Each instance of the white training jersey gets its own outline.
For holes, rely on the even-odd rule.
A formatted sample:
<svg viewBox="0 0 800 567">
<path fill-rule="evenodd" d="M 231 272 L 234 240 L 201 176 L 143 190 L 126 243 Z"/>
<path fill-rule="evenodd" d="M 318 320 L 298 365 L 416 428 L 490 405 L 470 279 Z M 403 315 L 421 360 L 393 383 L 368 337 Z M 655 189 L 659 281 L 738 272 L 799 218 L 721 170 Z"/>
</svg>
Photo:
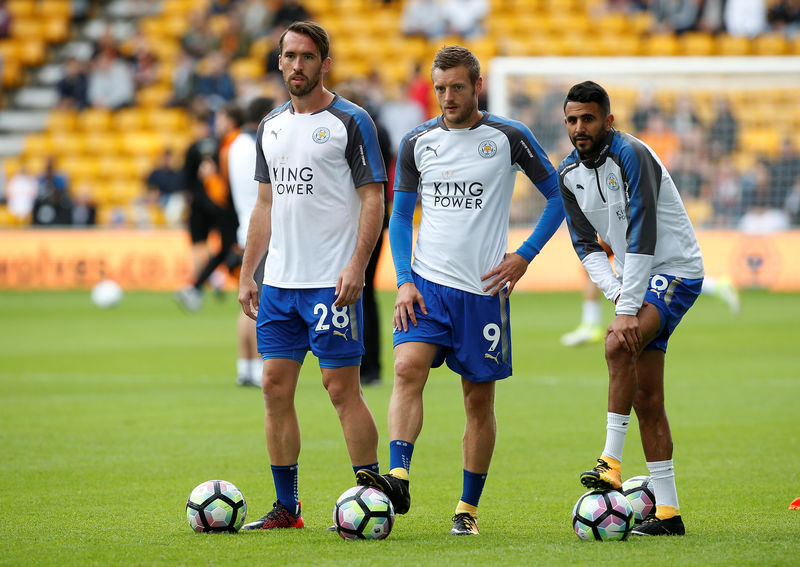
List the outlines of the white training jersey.
<svg viewBox="0 0 800 567">
<path fill-rule="evenodd" d="M 329 106 L 317 112 L 305 114 L 295 113 L 290 101 L 272 111 L 259 125 L 256 140 L 256 181 L 272 184 L 271 234 L 263 283 L 281 288 L 314 288 L 335 286 L 339 275 L 349 262 L 355 249 L 362 203 L 356 188 L 371 183 L 383 183 L 387 179 L 374 124 L 365 110 L 337 95 Z"/>
<path fill-rule="evenodd" d="M 481 276 L 501 263 L 508 248 L 508 226 L 511 203 L 517 172 L 522 171 L 536 184 L 555 176 L 555 170 L 530 130 L 521 123 L 486 113 L 473 127 L 466 129 L 448 129 L 441 116 L 424 123 L 404 137 L 399 150 L 395 180 L 395 191 L 420 192 L 422 214 L 415 248 L 412 270 L 427 280 L 472 293 L 486 295 Z"/>
<path fill-rule="evenodd" d="M 258 193 L 258 184 L 253 178 L 256 161 L 256 149 L 255 134 L 251 132 L 241 132 L 229 146 L 228 153 L 229 184 L 234 205 L 239 221 L 239 226 L 237 230 L 237 241 L 241 249 L 245 248 L 250 218 L 256 202 Z"/>
<path fill-rule="evenodd" d="M 583 161 L 574 150 L 559 166 L 559 181 L 574 248 L 592 280 L 610 301 L 616 301 L 616 314 L 635 315 L 641 307 L 651 275 L 662 274 L 695 279 L 704 277 L 702 257 L 692 226 L 673 180 L 653 150 L 642 141 L 626 133 L 611 129 L 598 156 Z M 598 236 L 611 247 L 614 254 L 615 274 L 603 249 L 597 241 Z"/>
</svg>

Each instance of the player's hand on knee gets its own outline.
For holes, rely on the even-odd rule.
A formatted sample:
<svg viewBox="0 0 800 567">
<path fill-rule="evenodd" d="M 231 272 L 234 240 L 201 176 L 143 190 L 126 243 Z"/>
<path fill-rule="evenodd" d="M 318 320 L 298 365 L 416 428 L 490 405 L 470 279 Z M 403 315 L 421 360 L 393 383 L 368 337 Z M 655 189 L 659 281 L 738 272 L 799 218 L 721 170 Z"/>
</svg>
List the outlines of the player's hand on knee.
<svg viewBox="0 0 800 567">
<path fill-rule="evenodd" d="M 632 354 L 638 353 L 641 347 L 642 339 L 641 331 L 638 318 L 634 315 L 626 315 L 622 314 L 616 316 L 609 326 L 608 331 L 614 335 L 626 351 Z"/>
</svg>

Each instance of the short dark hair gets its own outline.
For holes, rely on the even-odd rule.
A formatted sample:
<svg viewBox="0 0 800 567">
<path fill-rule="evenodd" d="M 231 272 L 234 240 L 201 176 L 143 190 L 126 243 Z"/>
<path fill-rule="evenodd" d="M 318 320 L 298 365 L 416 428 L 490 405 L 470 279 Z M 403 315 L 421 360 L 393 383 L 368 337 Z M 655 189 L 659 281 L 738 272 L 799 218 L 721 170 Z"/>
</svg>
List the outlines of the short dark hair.
<svg viewBox="0 0 800 567">
<path fill-rule="evenodd" d="M 289 25 L 281 35 L 279 41 L 279 50 L 282 55 L 283 51 L 283 44 L 285 36 L 289 31 L 308 36 L 314 42 L 318 49 L 321 57 L 324 61 L 329 55 L 330 45 L 330 39 L 325 29 L 315 22 L 307 21 L 296 21 Z"/>
<path fill-rule="evenodd" d="M 245 112 L 236 102 L 232 101 L 225 104 L 219 109 L 229 117 L 234 124 L 236 128 L 240 128 L 245 122 Z"/>
<path fill-rule="evenodd" d="M 468 70 L 469 78 L 474 86 L 480 76 L 480 63 L 474 54 L 466 48 L 456 45 L 442 47 L 436 54 L 432 64 L 431 73 L 436 69 L 446 70 L 460 66 L 464 66 Z"/>
<path fill-rule="evenodd" d="M 606 116 L 610 114 L 610 99 L 608 94 L 604 88 L 598 84 L 592 81 L 584 81 L 571 87 L 567 94 L 563 104 L 564 111 L 568 102 L 592 103 L 591 102 L 597 103 Z"/>
<path fill-rule="evenodd" d="M 274 107 L 274 99 L 267 97 L 255 97 L 249 104 L 247 110 L 247 121 L 253 124 L 258 124 Z"/>
</svg>

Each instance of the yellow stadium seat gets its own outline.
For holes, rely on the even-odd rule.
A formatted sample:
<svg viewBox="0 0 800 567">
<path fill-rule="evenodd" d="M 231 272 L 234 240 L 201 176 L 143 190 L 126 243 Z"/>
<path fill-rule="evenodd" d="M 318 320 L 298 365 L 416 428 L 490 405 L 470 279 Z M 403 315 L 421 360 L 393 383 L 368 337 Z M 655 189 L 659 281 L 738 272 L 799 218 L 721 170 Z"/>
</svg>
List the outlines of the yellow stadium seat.
<svg viewBox="0 0 800 567">
<path fill-rule="evenodd" d="M 18 60 L 4 60 L 2 67 L 2 74 L 0 80 L 3 88 L 14 88 L 20 86 L 22 83 L 23 78 L 22 71 L 22 67 Z"/>
<path fill-rule="evenodd" d="M 790 45 L 785 36 L 781 34 L 763 34 L 752 40 L 752 45 L 754 54 L 768 56 L 777 56 L 786 55 L 790 50 Z"/>
<path fill-rule="evenodd" d="M 85 132 L 101 132 L 110 130 L 112 127 L 112 114 L 110 110 L 101 108 L 90 108 L 81 112 L 78 118 L 78 124 Z"/>
<path fill-rule="evenodd" d="M 69 38 L 70 28 L 69 20 L 64 18 L 48 18 L 42 22 L 42 34 L 45 40 L 50 43 L 63 43 Z"/>
<path fill-rule="evenodd" d="M 242 58 L 232 61 L 229 67 L 229 71 L 232 77 L 235 81 L 250 80 L 255 80 L 263 77 L 265 73 L 265 67 L 263 59 L 258 59 L 251 57 L 246 58 Z"/>
<path fill-rule="evenodd" d="M 11 30 L 11 36 L 19 38 L 34 38 L 41 39 L 43 36 L 43 30 L 42 26 L 43 22 L 42 18 L 29 16 L 16 18 L 12 21 Z"/>
<path fill-rule="evenodd" d="M 171 86 L 160 84 L 156 84 L 143 88 L 138 91 L 136 97 L 137 103 L 146 107 L 161 107 L 166 105 L 172 96 L 172 90 Z"/>
<path fill-rule="evenodd" d="M 82 155 L 87 153 L 86 137 L 86 133 L 79 131 L 54 131 L 49 131 L 50 138 L 53 140 L 55 154 L 62 156 L 71 155 Z"/>
<path fill-rule="evenodd" d="M 152 130 L 158 131 L 177 132 L 188 128 L 188 118 L 186 112 L 179 108 L 145 108 L 146 127 Z"/>
<path fill-rule="evenodd" d="M 46 46 L 44 40 L 40 37 L 27 37 L 19 40 L 19 56 L 22 63 L 27 66 L 38 66 L 44 63 L 46 59 Z"/>
<path fill-rule="evenodd" d="M 77 129 L 78 117 L 77 111 L 66 109 L 58 109 L 51 111 L 47 119 L 47 130 L 50 132 L 71 132 Z"/>
<path fill-rule="evenodd" d="M 53 151 L 53 141 L 47 134 L 30 134 L 25 137 L 22 154 L 25 156 L 45 156 L 52 155 Z"/>
<path fill-rule="evenodd" d="M 740 134 L 739 146 L 742 150 L 772 157 L 778 155 L 780 149 L 781 137 L 780 133 L 774 128 L 769 128 L 762 127 L 758 128 L 743 128 Z"/>
<path fill-rule="evenodd" d="M 678 53 L 680 46 L 677 38 L 674 34 L 666 33 L 659 33 L 644 38 L 642 44 L 642 50 L 644 55 L 655 56 L 673 56 Z"/>
<path fill-rule="evenodd" d="M 691 56 L 706 56 L 715 55 L 716 47 L 714 38 L 710 33 L 704 32 L 687 32 L 681 36 L 679 41 L 684 55 Z"/>
<path fill-rule="evenodd" d="M 113 114 L 112 123 L 113 128 L 123 133 L 128 131 L 141 129 L 145 127 L 146 123 L 146 110 L 136 107 L 131 107 L 118 110 Z"/>
<path fill-rule="evenodd" d="M 90 156 L 96 156 L 101 154 L 116 153 L 122 151 L 123 143 L 122 138 L 123 134 L 111 131 L 95 131 L 93 132 L 87 132 L 85 137 L 86 151 Z"/>
<path fill-rule="evenodd" d="M 64 20 L 68 20 L 72 15 L 72 4 L 71 0 L 38 0 L 38 8 L 39 14 L 48 19 L 52 18 Z"/>
<path fill-rule="evenodd" d="M 144 155 L 154 157 L 160 154 L 164 146 L 164 138 L 157 132 L 147 130 L 131 131 L 125 134 L 121 150 L 128 155 Z"/>
<path fill-rule="evenodd" d="M 750 55 L 752 50 L 752 42 L 748 37 L 733 36 L 725 34 L 718 37 L 716 41 L 717 45 L 717 53 L 722 56 L 737 56 Z"/>
<path fill-rule="evenodd" d="M 64 171 L 70 179 L 75 178 L 99 178 L 102 174 L 98 162 L 94 157 L 73 155 L 75 156 L 62 156 L 59 160 L 59 168 Z"/>
<path fill-rule="evenodd" d="M 15 19 L 27 17 L 36 15 L 35 14 L 36 3 L 31 0 L 8 0 L 6 3 L 6 7 L 13 17 Z"/>
</svg>

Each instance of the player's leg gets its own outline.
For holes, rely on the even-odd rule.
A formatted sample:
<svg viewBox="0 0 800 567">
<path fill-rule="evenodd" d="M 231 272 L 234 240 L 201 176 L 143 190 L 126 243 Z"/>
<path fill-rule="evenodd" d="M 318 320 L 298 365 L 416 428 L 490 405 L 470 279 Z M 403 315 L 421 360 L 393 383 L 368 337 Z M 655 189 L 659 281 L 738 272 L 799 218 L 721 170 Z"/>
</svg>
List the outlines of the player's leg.
<svg viewBox="0 0 800 567">
<path fill-rule="evenodd" d="M 262 379 L 262 391 L 265 404 L 265 431 L 270 464 L 277 497 L 272 510 L 258 520 L 244 525 L 242 529 L 303 528 L 303 523 L 298 493 L 298 459 L 300 451 L 300 430 L 294 400 L 301 366 L 308 349 L 305 323 L 294 308 L 296 291 L 263 286 L 259 308 L 256 331 L 259 351 L 263 353 L 264 361 Z"/>
<path fill-rule="evenodd" d="M 602 324 L 602 306 L 600 300 L 601 299 L 599 290 L 584 271 L 584 280 L 582 294 L 582 315 L 580 325 L 572 331 L 563 335 L 560 339 L 563 346 L 577 346 L 601 342 L 604 335 Z"/>
<path fill-rule="evenodd" d="M 601 457 L 594 468 L 581 474 L 580 480 L 585 487 L 593 489 L 619 489 L 621 485 L 621 461 L 631 410 L 638 386 L 637 365 L 638 353 L 630 353 L 614 334 L 607 333 L 605 343 L 605 353 L 609 376 L 609 385 L 606 442 Z M 637 315 L 642 336 L 642 344 L 647 345 L 657 336 L 663 326 L 661 316 L 656 306 L 646 302 Z"/>
<path fill-rule="evenodd" d="M 394 349 L 395 363 L 394 368 L 395 374 L 388 415 L 390 442 L 390 472 L 385 475 L 371 474 L 367 471 L 359 471 L 357 478 L 359 484 L 378 487 L 388 495 L 392 501 L 396 513 L 403 514 L 407 512 L 410 506 L 409 477 L 410 466 L 414 445 L 422 427 L 423 419 L 423 392 L 431 366 L 438 350 L 437 345 L 423 342 L 410 341 L 397 344 Z"/>
<path fill-rule="evenodd" d="M 242 529 L 302 528 L 304 524 L 302 517 L 298 493 L 298 459 L 300 451 L 300 430 L 294 400 L 301 364 L 298 360 L 289 358 L 269 358 L 265 360 L 262 379 L 262 388 L 265 404 L 265 431 L 272 474 L 277 497 L 272 510 L 258 520 L 244 525 Z"/>
<path fill-rule="evenodd" d="M 673 453 L 673 444 L 664 402 L 664 365 L 665 353 L 660 350 L 646 350 L 640 356 L 638 366 L 639 385 L 634 402 L 634 408 L 637 415 L 645 457 L 653 484 L 657 506 L 656 512 L 644 520 L 646 524 L 638 527 L 637 535 L 683 535 L 685 530 L 680 514 L 672 457 Z"/>
<path fill-rule="evenodd" d="M 454 518 L 454 525 L 450 532 L 454 535 L 465 535 L 478 534 L 477 522 L 479 502 L 488 472 L 496 440 L 496 422 L 494 408 L 495 382 L 473 382 L 462 377 L 462 386 L 466 419 L 465 430 L 462 442 L 463 456 L 463 472 L 462 495 L 457 505 Z"/>
<path fill-rule="evenodd" d="M 371 469 L 377 471 L 377 454 L 378 432 L 374 418 L 366 403 L 361 390 L 359 379 L 359 365 L 349 365 L 335 368 L 327 367 L 321 367 L 323 384 L 338 415 L 351 462 L 355 471 L 362 469 Z M 325 364 L 332 366 L 328 361 L 320 360 L 321 366 Z"/>
</svg>

